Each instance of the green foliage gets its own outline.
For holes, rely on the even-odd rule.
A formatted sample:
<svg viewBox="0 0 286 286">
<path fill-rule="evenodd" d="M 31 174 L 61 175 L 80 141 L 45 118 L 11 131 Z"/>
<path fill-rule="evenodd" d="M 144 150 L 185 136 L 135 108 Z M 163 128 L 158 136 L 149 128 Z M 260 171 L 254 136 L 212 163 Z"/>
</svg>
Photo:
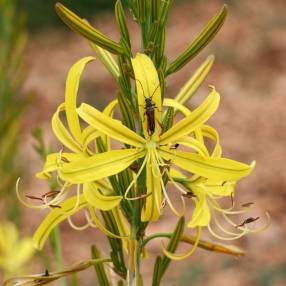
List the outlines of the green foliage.
<svg viewBox="0 0 286 286">
<path fill-rule="evenodd" d="M 22 85 L 25 78 L 25 72 L 23 66 L 23 52 L 26 42 L 25 19 L 23 14 L 18 15 L 16 7 L 17 0 L 0 0 L 0 147 L 0 177 L 2 178 L 0 188 L 0 196 L 7 192 L 11 193 L 15 186 L 16 179 L 19 175 L 19 165 L 16 161 L 18 155 L 17 151 L 19 140 L 20 118 L 29 101 L 29 97 L 24 97 L 21 91 Z M 9 209 L 10 213 L 10 218 L 15 218 L 15 202 Z"/>
</svg>

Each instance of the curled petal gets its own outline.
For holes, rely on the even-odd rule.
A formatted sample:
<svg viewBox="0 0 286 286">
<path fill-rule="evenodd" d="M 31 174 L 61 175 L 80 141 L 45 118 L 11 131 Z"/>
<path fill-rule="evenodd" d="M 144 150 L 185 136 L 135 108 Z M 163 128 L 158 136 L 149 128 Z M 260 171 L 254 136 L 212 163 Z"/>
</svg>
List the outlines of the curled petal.
<svg viewBox="0 0 286 286">
<path fill-rule="evenodd" d="M 106 210 L 110 210 L 117 206 L 120 202 L 122 198 L 121 196 L 107 196 L 102 194 L 94 183 L 85 183 L 83 187 L 83 192 L 86 199 L 88 203 L 94 207 L 98 208 L 98 209 L 106 211 Z"/>
<path fill-rule="evenodd" d="M 80 143 L 82 143 L 82 134 L 79 119 L 76 110 L 76 103 L 80 79 L 83 71 L 87 63 L 95 60 L 95 57 L 85 57 L 74 64 L 69 71 L 66 82 L 65 101 L 66 113 L 68 125 L 71 132 L 75 139 Z"/>
</svg>

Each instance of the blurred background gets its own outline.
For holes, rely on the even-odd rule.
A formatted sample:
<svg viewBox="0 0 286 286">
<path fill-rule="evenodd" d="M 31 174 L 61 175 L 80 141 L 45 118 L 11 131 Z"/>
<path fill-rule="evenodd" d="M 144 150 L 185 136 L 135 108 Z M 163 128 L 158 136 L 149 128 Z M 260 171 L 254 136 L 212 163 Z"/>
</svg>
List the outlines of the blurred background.
<svg viewBox="0 0 286 286">
<path fill-rule="evenodd" d="M 254 216 L 259 215 L 262 219 L 265 209 L 271 214 L 272 224 L 265 232 L 255 235 L 250 235 L 233 243 L 246 251 L 246 256 L 238 259 L 199 249 L 190 260 L 177 263 L 176 267 L 171 267 L 162 285 L 259 286 L 286 286 L 286 249 L 284 245 L 286 238 L 286 174 L 285 170 L 286 152 L 286 94 L 286 0 L 235 1 L 205 0 L 175 0 L 170 16 L 167 35 L 167 54 L 171 60 L 180 53 L 224 3 L 228 3 L 229 15 L 223 28 L 209 46 L 194 60 L 176 75 L 169 78 L 166 96 L 174 97 L 184 83 L 209 54 L 214 54 L 216 58 L 214 66 L 204 85 L 193 99 L 191 106 L 197 106 L 208 92 L 208 84 L 213 84 L 221 94 L 221 106 L 210 122 L 219 131 L 225 156 L 248 163 L 255 159 L 257 164 L 254 172 L 237 186 L 236 199 L 239 203 L 256 202 Z M 43 161 L 35 150 L 36 138 L 57 151 L 60 147 L 51 132 L 51 117 L 57 107 L 64 99 L 65 80 L 68 70 L 76 60 L 94 54 L 85 40 L 71 31 L 59 21 L 55 13 L 53 0 L 0 0 L 0 216 L 0 229 L 4 221 L 10 221 L 17 225 L 21 237 L 31 236 L 46 212 L 28 209 L 19 204 L 15 195 L 15 180 L 21 175 L 21 192 L 32 195 L 43 194 L 49 187 L 35 178 L 34 174 L 42 168 Z M 116 86 L 111 77 L 100 63 L 96 62 L 88 67 L 81 82 L 80 99 L 93 103 L 100 109 L 111 99 L 115 98 Z M 114 39 L 119 38 L 113 14 L 114 0 L 64 0 L 63 3 L 82 17 L 88 19 L 98 29 Z M 62 223 L 61 230 L 63 244 L 64 265 L 68 265 L 89 257 L 89 247 L 93 242 L 105 241 L 99 231 L 88 230 L 85 235 L 70 228 L 67 223 Z M 55 269 L 49 244 L 44 253 L 35 253 L 32 259 L 27 253 L 26 261 L 15 270 L 2 267 L 4 248 L 0 242 L 0 277 L 19 271 L 25 273 L 44 272 L 49 257 L 51 268 Z M 138 51 L 140 36 L 136 26 L 129 14 L 129 20 L 134 52 Z M 79 274 L 80 285 L 94 285 L 94 274 L 91 269 Z M 166 214 L 159 224 L 150 228 L 163 231 L 172 218 Z M 160 250 L 159 242 L 150 245 L 150 262 Z M 149 262 L 145 260 L 144 275 L 149 277 L 154 269 L 148 269 Z M 36 128 L 42 128 L 44 136 L 41 140 L 40 132 Z M 105 243 L 101 242 L 103 250 L 108 253 Z"/>
</svg>

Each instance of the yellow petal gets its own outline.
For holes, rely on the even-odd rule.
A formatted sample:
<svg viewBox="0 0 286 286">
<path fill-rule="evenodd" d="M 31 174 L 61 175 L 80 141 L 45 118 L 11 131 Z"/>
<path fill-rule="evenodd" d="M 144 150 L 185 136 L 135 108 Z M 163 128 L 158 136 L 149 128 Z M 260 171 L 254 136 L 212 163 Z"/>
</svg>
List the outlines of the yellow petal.
<svg viewBox="0 0 286 286">
<path fill-rule="evenodd" d="M 120 202 L 122 198 L 121 196 L 107 196 L 102 194 L 99 190 L 95 184 L 90 183 L 86 183 L 83 187 L 83 192 L 87 202 L 94 207 L 98 209 L 106 211 L 106 210 L 110 210 L 117 206 Z"/>
<path fill-rule="evenodd" d="M 187 226 L 192 228 L 198 226 L 206 226 L 209 224 L 211 217 L 209 208 L 207 202 L 206 198 L 206 194 L 196 191 L 195 187 L 194 189 L 192 189 L 196 196 L 195 204 L 195 208 L 192 215 L 192 218 L 188 224 L 189 225 Z"/>
<path fill-rule="evenodd" d="M 165 98 L 163 104 L 163 106 L 170 107 L 172 107 L 176 110 L 174 111 L 178 110 L 183 114 L 185 115 L 183 116 L 187 116 L 191 114 L 191 111 L 186 107 L 177 101 L 173 99 L 167 98 Z"/>
<path fill-rule="evenodd" d="M 160 131 L 161 113 L 161 104 L 162 106 L 161 95 L 160 84 L 157 71 L 151 59 L 147 55 L 138 53 L 135 58 L 131 60 L 135 77 L 138 103 L 140 116 L 143 125 L 143 129 L 145 138 L 149 138 L 148 129 L 148 122 L 146 114 L 145 103 L 146 105 L 145 99 L 150 99 L 155 106 L 154 111 L 155 131 L 153 136 L 155 137 L 159 135 Z"/>
<path fill-rule="evenodd" d="M 185 136 L 177 141 L 177 143 L 193 149 L 199 153 L 199 154 L 203 156 L 208 157 L 208 151 L 206 147 L 199 141 L 189 136 Z"/>
<path fill-rule="evenodd" d="M 82 154 L 70 153 L 53 153 L 48 155 L 42 171 L 37 173 L 36 176 L 37 178 L 45 180 L 50 178 L 51 177 L 50 173 L 57 170 L 61 165 L 63 162 L 63 160 L 70 162 L 77 160 L 83 157 L 83 155 Z"/>
<path fill-rule="evenodd" d="M 116 174 L 122 171 L 127 168 L 136 160 L 144 156 L 145 152 L 141 150 L 135 149 L 125 149 L 123 150 L 116 150 L 98 154 L 96 154 L 88 158 L 83 158 L 78 160 L 71 163 L 64 164 L 59 170 L 59 174 L 61 178 L 65 181 L 72 183 L 77 184 L 85 183 L 99 180 L 105 177 L 111 176 Z"/>
<path fill-rule="evenodd" d="M 144 221 L 156 221 L 159 219 L 160 215 L 161 202 L 162 198 L 160 179 L 158 172 L 155 167 L 152 163 L 151 157 L 150 155 L 146 165 L 146 177 L 147 193 L 148 197 L 146 199 L 145 205 L 143 208 L 141 216 L 141 220 Z"/>
<path fill-rule="evenodd" d="M 82 104 L 78 109 L 78 113 L 81 118 L 96 129 L 110 137 L 115 139 L 121 142 L 137 147 L 143 147 L 145 142 L 144 138 L 143 138 L 125 126 L 119 121 L 113 119 L 101 112 L 91 106 L 86 104 Z"/>
<path fill-rule="evenodd" d="M 128 224 L 122 212 L 119 207 L 115 207 L 115 208 L 111 210 L 112 212 L 121 237 L 122 237 L 122 241 L 125 252 L 128 253 L 129 247 L 130 230 L 129 229 Z"/>
<path fill-rule="evenodd" d="M 82 143 L 82 134 L 79 119 L 76 110 L 76 103 L 79 85 L 80 78 L 83 71 L 87 63 L 88 63 L 96 59 L 93 57 L 85 57 L 74 64 L 69 71 L 66 82 L 65 101 L 67 121 L 70 130 L 75 139 L 80 143 Z"/>
<path fill-rule="evenodd" d="M 232 160 L 224 158 L 213 158 L 203 157 L 197 154 L 179 151 L 172 152 L 166 148 L 160 148 L 159 153 L 165 160 L 171 160 L 174 164 L 183 169 L 193 174 L 196 174 L 203 177 L 208 178 L 225 181 L 232 180 L 237 180 L 248 175 L 252 170 L 255 165 L 254 161 L 251 165 L 248 165 Z"/>
<path fill-rule="evenodd" d="M 211 156 L 214 157 L 221 157 L 222 155 L 222 147 L 221 149 L 220 141 L 218 133 L 215 129 L 210 126 L 206 125 L 204 125 L 200 128 L 204 137 L 206 137 L 214 141 L 215 145 L 215 146 L 212 152 Z"/>
<path fill-rule="evenodd" d="M 84 129 L 82 133 L 83 143 L 83 151 L 86 151 L 88 149 L 88 145 L 97 138 L 103 135 L 102 134 L 102 133 L 97 130 L 93 127 L 89 125 Z"/>
<path fill-rule="evenodd" d="M 80 195 L 79 197 L 75 196 L 70 198 L 63 203 L 59 205 L 61 207 L 59 208 L 52 209 L 50 213 L 49 213 L 41 224 L 36 231 L 33 237 L 34 246 L 38 249 L 42 249 L 51 231 L 60 223 L 65 220 L 70 216 L 74 214 L 87 205 L 84 195 Z"/>
<path fill-rule="evenodd" d="M 198 127 L 208 120 L 210 117 L 216 110 L 219 104 L 220 95 L 213 89 L 210 94 L 204 102 L 188 116 L 180 121 L 160 137 L 160 144 L 164 145 L 173 142 L 195 130 Z"/>
<path fill-rule="evenodd" d="M 53 116 L 52 121 L 52 128 L 54 133 L 58 139 L 61 143 L 72 151 L 76 153 L 80 153 L 81 152 L 81 148 L 77 141 L 73 138 L 72 137 L 61 121 L 60 116 L 59 116 L 61 111 L 65 111 L 65 104 L 61 104 Z"/>
</svg>

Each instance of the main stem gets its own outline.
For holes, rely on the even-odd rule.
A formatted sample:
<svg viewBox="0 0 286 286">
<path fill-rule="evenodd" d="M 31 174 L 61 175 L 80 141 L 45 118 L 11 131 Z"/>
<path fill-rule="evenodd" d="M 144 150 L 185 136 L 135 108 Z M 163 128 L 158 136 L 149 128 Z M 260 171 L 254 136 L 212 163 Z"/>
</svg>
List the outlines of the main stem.
<svg viewBox="0 0 286 286">
<path fill-rule="evenodd" d="M 141 250 L 140 244 L 137 239 L 134 239 L 131 234 L 130 240 L 128 256 L 129 256 L 128 266 L 127 281 L 127 285 L 130 286 L 140 286 L 140 258 Z"/>
</svg>

